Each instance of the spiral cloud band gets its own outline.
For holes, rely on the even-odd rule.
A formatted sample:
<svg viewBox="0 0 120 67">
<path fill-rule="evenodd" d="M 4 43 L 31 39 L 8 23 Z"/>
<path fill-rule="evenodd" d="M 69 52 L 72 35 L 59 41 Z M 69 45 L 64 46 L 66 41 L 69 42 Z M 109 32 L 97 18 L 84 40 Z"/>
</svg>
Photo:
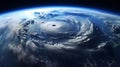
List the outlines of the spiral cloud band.
<svg viewBox="0 0 120 67">
<path fill-rule="evenodd" d="M 52 15 L 50 16 L 42 18 L 40 17 L 34 18 L 40 20 L 33 23 L 34 24 L 29 24 L 24 27 L 23 28 L 23 29 L 26 28 L 29 30 L 25 33 L 28 33 L 29 38 L 30 37 L 32 36 L 36 38 L 30 38 L 34 40 L 40 40 L 38 41 L 42 42 L 44 43 L 40 43 L 38 44 L 43 44 L 44 47 L 47 44 L 50 44 L 51 46 L 52 47 L 56 46 L 54 47 L 57 48 L 73 48 L 80 44 L 81 43 L 86 42 L 90 40 L 90 36 L 93 32 L 94 31 L 93 28 L 93 23 L 88 19 L 90 18 L 79 16 L 68 14 L 66 15 L 62 14 L 64 15 L 59 15 L 59 13 L 54 16 L 54 14 L 51 14 L 51 13 L 47 15 Z M 49 45 L 47 46 L 51 47 Z M 24 29 L 23 31 L 25 31 Z M 21 31 L 20 33 L 22 33 Z M 29 39 L 28 37 L 27 39 Z M 53 48 L 51 48 L 53 49 L 55 48 Z M 55 17 L 52 17 L 53 16 Z M 57 45 L 58 44 L 60 45 Z"/>
</svg>

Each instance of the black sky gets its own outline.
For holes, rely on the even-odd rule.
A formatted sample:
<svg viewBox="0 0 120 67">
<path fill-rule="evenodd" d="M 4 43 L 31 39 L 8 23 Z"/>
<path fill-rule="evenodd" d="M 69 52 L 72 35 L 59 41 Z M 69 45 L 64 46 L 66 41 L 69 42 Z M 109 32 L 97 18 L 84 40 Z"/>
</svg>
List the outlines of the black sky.
<svg viewBox="0 0 120 67">
<path fill-rule="evenodd" d="M 35 7 L 42 6 L 57 6 L 55 5 L 60 6 L 77 6 L 88 7 L 100 9 L 105 10 L 112 11 L 116 13 L 120 13 L 120 4 L 118 0 L 1 0 L 0 3 L 0 12 L 2 13 L 11 11 L 19 9 L 28 8 L 33 7 L 37 6 Z"/>
</svg>

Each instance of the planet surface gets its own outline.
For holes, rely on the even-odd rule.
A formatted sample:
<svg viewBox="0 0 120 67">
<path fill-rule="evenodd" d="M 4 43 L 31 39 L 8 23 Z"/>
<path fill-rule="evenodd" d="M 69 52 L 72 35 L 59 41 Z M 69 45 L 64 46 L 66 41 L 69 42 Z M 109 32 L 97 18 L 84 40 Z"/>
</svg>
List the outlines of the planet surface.
<svg viewBox="0 0 120 67">
<path fill-rule="evenodd" d="M 120 67 L 120 20 L 120 16 L 112 13 L 103 11 L 101 10 L 85 8 L 77 7 L 37 7 L 35 8 L 23 9 L 11 12 L 0 14 L 0 67 Z"/>
</svg>

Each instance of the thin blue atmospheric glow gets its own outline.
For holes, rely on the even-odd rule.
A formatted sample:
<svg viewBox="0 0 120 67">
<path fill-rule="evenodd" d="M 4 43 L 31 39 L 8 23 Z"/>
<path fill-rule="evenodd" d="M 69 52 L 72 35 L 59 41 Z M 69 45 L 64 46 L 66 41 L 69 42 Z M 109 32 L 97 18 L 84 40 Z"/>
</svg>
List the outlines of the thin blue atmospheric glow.
<svg viewBox="0 0 120 67">
<path fill-rule="evenodd" d="M 91 11 L 95 11 L 96 12 L 97 11 L 98 12 L 110 14 L 120 16 L 120 14 L 110 11 L 106 10 L 104 10 L 97 8 L 90 7 L 76 6 L 35 6 L 33 7 L 23 8 L 15 10 L 10 11 L 0 14 L 1 15 L 5 15 L 6 13 L 6 15 L 17 12 L 25 11 L 30 10 L 43 9 L 52 9 L 50 8 L 54 9 L 52 8 L 57 9 L 64 8 L 71 9 L 75 9 L 79 10 L 83 9 L 81 10 Z"/>
</svg>

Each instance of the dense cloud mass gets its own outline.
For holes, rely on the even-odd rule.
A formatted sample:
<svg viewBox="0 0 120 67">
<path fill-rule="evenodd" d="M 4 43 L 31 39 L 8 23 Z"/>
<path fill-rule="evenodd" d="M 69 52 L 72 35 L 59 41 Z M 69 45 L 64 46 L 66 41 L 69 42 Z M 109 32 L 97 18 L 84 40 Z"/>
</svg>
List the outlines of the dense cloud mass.
<svg viewBox="0 0 120 67">
<path fill-rule="evenodd" d="M 64 8 L 63 10 L 57 9 L 52 9 L 49 11 L 45 11 L 41 12 L 37 11 L 33 11 L 31 14 L 32 18 L 24 17 L 26 18 L 13 17 L 3 16 L 0 20 L 0 49 L 0 67 L 119 67 L 120 56 L 117 51 L 120 49 L 119 47 L 120 37 L 120 17 L 118 16 L 113 15 L 94 11 L 81 10 L 76 8 L 78 10 L 72 9 L 66 9 Z"/>
</svg>

